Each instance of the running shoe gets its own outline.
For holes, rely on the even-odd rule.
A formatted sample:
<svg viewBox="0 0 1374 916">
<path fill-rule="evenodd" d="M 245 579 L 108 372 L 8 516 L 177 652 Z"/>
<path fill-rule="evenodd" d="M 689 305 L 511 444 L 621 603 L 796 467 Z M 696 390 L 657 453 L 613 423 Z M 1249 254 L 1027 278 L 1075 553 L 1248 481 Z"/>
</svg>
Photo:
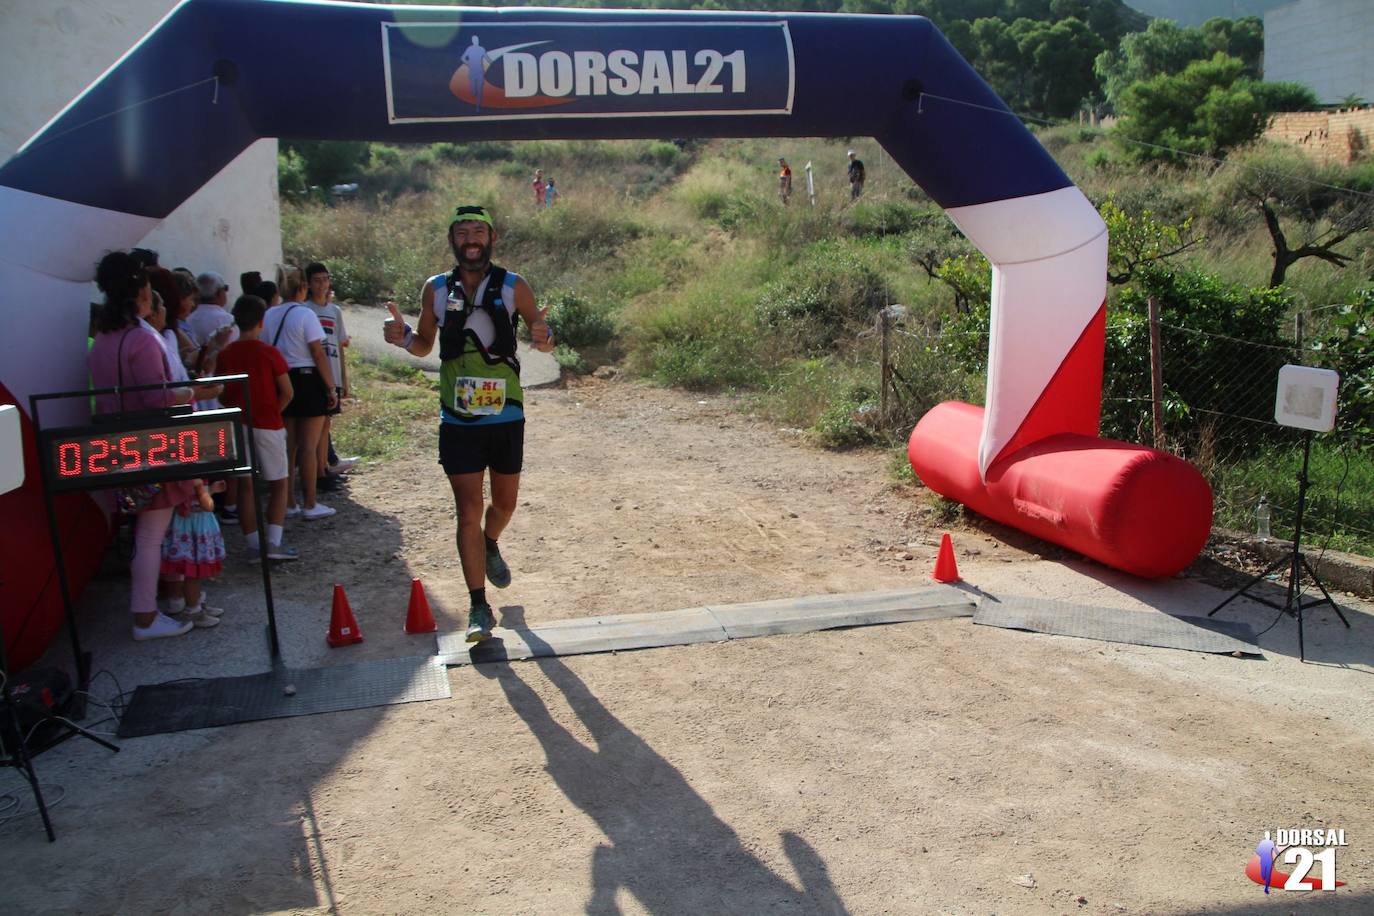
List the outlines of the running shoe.
<svg viewBox="0 0 1374 916">
<path fill-rule="evenodd" d="M 469 623 L 466 633 L 466 641 L 470 643 L 478 643 L 491 638 L 491 630 L 494 624 L 494 615 L 489 605 L 485 603 L 473 605 L 469 617 Z"/>
<path fill-rule="evenodd" d="M 512 578 L 510 570 L 507 564 L 501 556 L 498 548 L 488 548 L 486 554 L 486 574 L 489 581 L 497 588 L 505 588 L 509 586 Z"/>
<path fill-rule="evenodd" d="M 273 544 L 269 543 L 267 550 L 267 555 L 269 559 L 276 561 L 293 561 L 299 559 L 298 551 L 294 548 L 286 546 L 282 544 Z"/>
<path fill-rule="evenodd" d="M 335 515 L 337 511 L 333 508 L 317 502 L 316 505 L 302 510 L 302 517 L 306 520 L 316 520 L 326 518 Z"/>
</svg>

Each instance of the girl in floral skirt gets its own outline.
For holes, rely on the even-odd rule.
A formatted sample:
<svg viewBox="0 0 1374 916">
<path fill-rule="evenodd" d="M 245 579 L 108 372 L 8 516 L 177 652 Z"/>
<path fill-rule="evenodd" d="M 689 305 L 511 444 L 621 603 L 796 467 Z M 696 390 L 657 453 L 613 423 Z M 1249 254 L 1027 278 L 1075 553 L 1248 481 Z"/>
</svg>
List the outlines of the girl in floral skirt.
<svg viewBox="0 0 1374 916">
<path fill-rule="evenodd" d="M 226 488 L 222 480 L 209 487 L 197 479 L 194 497 L 175 507 L 170 526 L 162 546 L 161 574 L 169 594 L 166 613 L 191 622 L 197 627 L 206 628 L 218 625 L 223 609 L 206 604 L 201 583 L 203 579 L 212 578 L 221 573 L 226 552 L 211 493 Z"/>
</svg>

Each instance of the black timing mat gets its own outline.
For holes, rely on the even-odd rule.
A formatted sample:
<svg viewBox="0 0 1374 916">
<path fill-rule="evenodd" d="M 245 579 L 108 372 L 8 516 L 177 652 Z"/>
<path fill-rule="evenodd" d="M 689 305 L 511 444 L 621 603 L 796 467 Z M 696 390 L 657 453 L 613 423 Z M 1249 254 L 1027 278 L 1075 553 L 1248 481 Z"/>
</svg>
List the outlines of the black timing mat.
<svg viewBox="0 0 1374 916">
<path fill-rule="evenodd" d="M 973 618 L 975 624 L 1115 642 L 1186 650 L 1206 653 L 1260 655 L 1253 629 L 1248 623 L 1187 616 L 1176 617 L 1153 609 L 1135 610 L 1078 605 L 1042 599 L 1019 597 L 1002 597 L 997 600 L 984 599 L 979 604 Z"/>
<path fill-rule="evenodd" d="M 445 668 L 435 656 L 418 656 L 307 669 L 282 668 L 257 675 L 192 680 L 138 687 L 119 725 L 118 736 L 125 738 L 260 720 L 447 698 L 452 695 Z"/>
<path fill-rule="evenodd" d="M 462 632 L 439 634 L 438 658 L 451 665 L 651 648 L 910 621 L 971 616 L 974 608 L 969 594 L 949 586 L 935 586 L 926 589 L 832 595 L 684 609 L 674 611 L 608 616 L 557 621 L 535 627 L 514 629 L 494 627 L 492 639 L 475 645 L 466 643 Z"/>
</svg>

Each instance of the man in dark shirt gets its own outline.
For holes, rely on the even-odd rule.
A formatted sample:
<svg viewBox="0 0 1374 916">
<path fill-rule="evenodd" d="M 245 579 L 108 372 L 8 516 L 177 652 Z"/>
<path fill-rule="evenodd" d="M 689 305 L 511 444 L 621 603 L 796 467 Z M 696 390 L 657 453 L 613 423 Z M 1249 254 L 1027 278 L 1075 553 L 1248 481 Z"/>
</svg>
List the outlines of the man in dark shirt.
<svg viewBox="0 0 1374 916">
<path fill-rule="evenodd" d="M 866 176 L 863 161 L 857 158 L 854 150 L 849 150 L 847 155 L 849 160 L 848 167 L 848 179 L 851 186 L 851 200 L 861 197 Z"/>
</svg>

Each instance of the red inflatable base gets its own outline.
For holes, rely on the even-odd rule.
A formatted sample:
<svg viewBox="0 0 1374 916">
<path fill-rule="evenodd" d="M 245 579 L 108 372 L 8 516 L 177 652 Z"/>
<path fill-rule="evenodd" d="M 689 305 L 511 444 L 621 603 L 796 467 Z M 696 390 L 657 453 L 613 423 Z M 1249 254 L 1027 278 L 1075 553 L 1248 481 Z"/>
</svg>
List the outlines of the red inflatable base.
<svg viewBox="0 0 1374 916">
<path fill-rule="evenodd" d="M 978 449 L 984 410 L 960 402 L 945 402 L 928 411 L 912 432 L 907 453 L 915 473 L 932 490 L 994 520 L 1071 549 L 1117 569 L 1145 577 L 1172 576 L 1185 568 L 1201 553 L 1211 529 L 1213 505 L 1211 489 L 1198 470 L 1178 457 L 1152 448 L 1073 434 L 1057 434 L 1022 448 L 990 467 L 985 486 L 978 473 Z"/>
<path fill-rule="evenodd" d="M 0 496 L 0 619 L 11 669 L 17 672 L 39 659 L 62 625 L 64 608 L 57 578 L 41 483 L 34 427 L 28 415 L 21 409 L 21 423 L 24 442 L 25 482 L 20 488 Z M 97 569 L 111 534 L 106 515 L 86 492 L 58 493 L 53 501 L 70 593 L 75 602 Z M 5 386 L 0 383 L 0 404 L 15 404 L 15 400 Z"/>
</svg>

